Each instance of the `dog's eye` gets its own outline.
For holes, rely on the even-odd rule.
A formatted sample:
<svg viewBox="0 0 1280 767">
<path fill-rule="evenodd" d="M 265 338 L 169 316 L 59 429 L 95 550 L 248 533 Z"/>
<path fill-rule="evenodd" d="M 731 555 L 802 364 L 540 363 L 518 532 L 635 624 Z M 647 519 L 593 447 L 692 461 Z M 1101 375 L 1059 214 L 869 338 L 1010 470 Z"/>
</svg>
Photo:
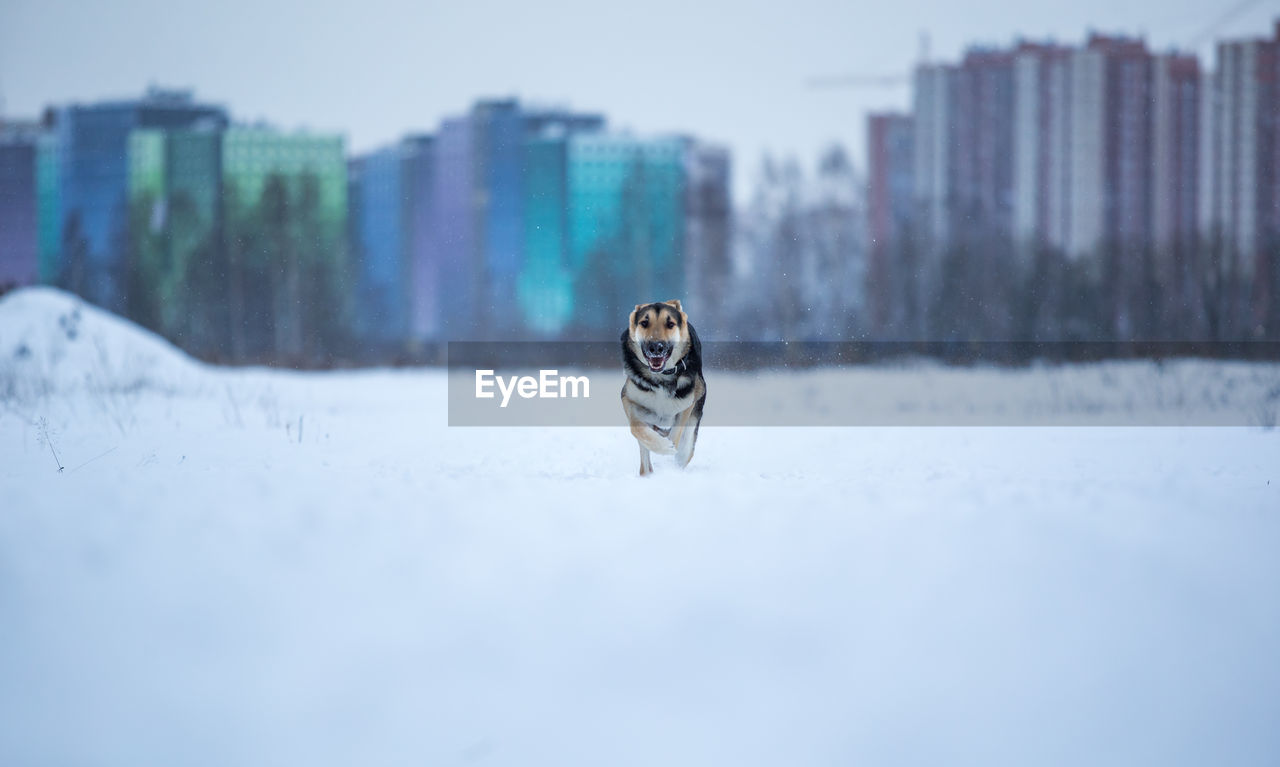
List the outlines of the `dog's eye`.
<svg viewBox="0 0 1280 767">
<path fill-rule="evenodd" d="M 671 329 L 675 327 L 675 323 L 673 321 L 669 320 L 668 320 L 666 324 L 667 329 Z"/>
<path fill-rule="evenodd" d="M 640 322 L 641 327 L 645 327 L 645 328 L 649 327 L 650 323 L 648 319 L 645 319 Z"/>
</svg>

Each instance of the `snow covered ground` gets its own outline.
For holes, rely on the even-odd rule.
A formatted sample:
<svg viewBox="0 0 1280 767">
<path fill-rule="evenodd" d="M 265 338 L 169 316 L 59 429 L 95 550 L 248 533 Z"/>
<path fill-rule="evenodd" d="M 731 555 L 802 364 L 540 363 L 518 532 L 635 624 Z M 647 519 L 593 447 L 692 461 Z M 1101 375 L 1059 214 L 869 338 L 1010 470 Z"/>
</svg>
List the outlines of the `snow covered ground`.
<svg viewBox="0 0 1280 767">
<path fill-rule="evenodd" d="M 1280 432 L 1260 427 L 1044 427 L 704 428 L 692 466 L 684 474 L 660 458 L 655 479 L 639 480 L 635 442 L 619 428 L 449 428 L 444 375 L 436 370 L 310 374 L 206 368 L 120 321 L 49 290 L 25 290 L 0 300 L 0 765 L 792 765 L 831 764 L 1272 765 L 1280 755 Z M 1245 423 L 1273 423 L 1280 374 L 1274 365 L 1124 363 L 1067 372 L 1145 382 L 1174 375 L 1198 382 L 1191 397 L 1150 396 L 1138 405 L 1166 413 L 1212 400 Z M 926 408 L 965 410 L 993 375 L 1028 393 L 1018 408 L 1048 407 L 1017 371 L 918 369 L 805 373 L 821 377 L 901 376 L 905 388 L 935 392 Z M 750 379 L 721 375 L 712 385 L 728 402 Z"/>
</svg>

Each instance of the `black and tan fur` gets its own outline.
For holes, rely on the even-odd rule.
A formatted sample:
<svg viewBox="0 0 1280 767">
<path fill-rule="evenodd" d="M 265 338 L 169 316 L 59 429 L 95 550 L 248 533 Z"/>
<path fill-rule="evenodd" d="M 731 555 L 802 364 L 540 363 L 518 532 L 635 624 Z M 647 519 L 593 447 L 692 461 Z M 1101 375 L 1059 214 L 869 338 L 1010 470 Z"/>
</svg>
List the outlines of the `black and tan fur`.
<svg viewBox="0 0 1280 767">
<path fill-rule="evenodd" d="M 639 444 L 641 477 L 653 472 L 650 453 L 675 455 L 677 464 L 683 469 L 692 458 L 706 396 L 706 387 L 702 372 L 701 345 L 696 332 L 683 311 L 679 300 L 637 305 L 630 316 L 629 327 L 622 332 L 621 341 L 626 379 L 621 394 L 623 408 L 629 420 L 631 432 Z"/>
</svg>

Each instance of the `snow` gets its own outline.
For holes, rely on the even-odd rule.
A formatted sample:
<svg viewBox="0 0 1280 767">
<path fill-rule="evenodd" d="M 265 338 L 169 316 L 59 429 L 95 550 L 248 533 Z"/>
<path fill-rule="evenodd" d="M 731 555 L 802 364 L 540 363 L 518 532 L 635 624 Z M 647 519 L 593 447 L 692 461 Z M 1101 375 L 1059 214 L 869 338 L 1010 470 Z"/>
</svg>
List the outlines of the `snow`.
<svg viewBox="0 0 1280 767">
<path fill-rule="evenodd" d="M 1027 427 L 705 428 L 687 472 L 659 458 L 655 478 L 637 479 L 638 453 L 625 428 L 448 428 L 444 373 L 427 370 L 307 374 L 205 367 L 121 321 L 83 306 L 76 340 L 56 323 L 76 302 L 44 289 L 0 301 L 0 486 L 0 764 L 366 765 L 1274 764 L 1280 756 L 1280 439 L 1273 429 L 1242 427 Z M 1271 366 L 1188 362 L 1176 372 L 1250 420 L 1268 403 Z M 906 368 L 868 373 L 931 382 L 930 409 L 958 408 L 992 376 L 1017 381 L 1022 372 Z M 1149 396 L 1150 363 L 1104 365 L 1134 397 Z M 752 379 L 723 373 L 712 384 L 729 399 Z M 1201 400 L 1200 390 L 1150 407 L 1162 412 Z M 1041 388 L 1016 384 L 1033 411 Z M 1087 365 L 1064 375 L 1103 375 Z"/>
<path fill-rule="evenodd" d="M 85 389 L 98 393 L 146 388 L 174 390 L 196 386 L 199 366 L 162 338 L 54 288 L 35 287 L 14 291 L 0 300 L 0 396 L 7 395 L 11 399 L 25 399 L 44 394 L 72 394 Z"/>
</svg>

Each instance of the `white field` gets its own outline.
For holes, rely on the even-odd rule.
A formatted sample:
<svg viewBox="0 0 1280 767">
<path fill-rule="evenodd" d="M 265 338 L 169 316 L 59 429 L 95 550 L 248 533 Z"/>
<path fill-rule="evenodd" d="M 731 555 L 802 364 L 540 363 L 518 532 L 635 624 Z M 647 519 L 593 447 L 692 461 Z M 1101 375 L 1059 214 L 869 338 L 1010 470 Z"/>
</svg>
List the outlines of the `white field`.
<svg viewBox="0 0 1280 767">
<path fill-rule="evenodd" d="M 1002 427 L 704 428 L 692 466 L 682 473 L 660 457 L 655 478 L 637 479 L 638 452 L 625 428 L 454 428 L 446 426 L 445 375 L 435 370 L 310 374 L 208 368 L 116 319 L 82 306 L 74 340 L 58 325 L 76 303 L 53 290 L 23 290 L 0 301 L 0 765 L 1276 765 L 1280 755 L 1280 434 L 1271 429 L 1280 395 L 1280 367 L 1223 363 L 1116 363 L 1063 370 L 1053 399 L 1021 371 L 949 370 L 932 366 L 798 374 L 856 389 L 869 376 L 892 377 L 929 412 L 989 412 L 991 380 L 1023 394 L 999 405 L 1015 412 L 1072 412 L 1092 385 L 1070 390 L 1070 380 L 1107 377 L 1122 394 L 1083 405 L 1090 417 L 1206 412 L 1237 427 Z M 752 379 L 723 375 L 712 382 L 726 408 Z"/>
</svg>

